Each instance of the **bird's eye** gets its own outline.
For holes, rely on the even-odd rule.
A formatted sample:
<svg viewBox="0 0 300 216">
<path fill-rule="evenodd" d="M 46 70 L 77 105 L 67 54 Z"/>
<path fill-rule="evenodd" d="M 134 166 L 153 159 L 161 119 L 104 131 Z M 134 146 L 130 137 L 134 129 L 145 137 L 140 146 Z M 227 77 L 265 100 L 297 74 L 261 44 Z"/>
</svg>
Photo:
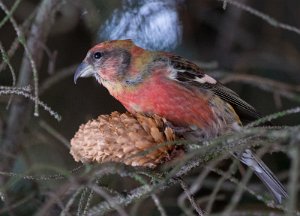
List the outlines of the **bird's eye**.
<svg viewBox="0 0 300 216">
<path fill-rule="evenodd" d="M 103 55 L 99 52 L 95 52 L 93 55 L 93 58 L 97 60 L 101 58 L 102 56 Z"/>
</svg>

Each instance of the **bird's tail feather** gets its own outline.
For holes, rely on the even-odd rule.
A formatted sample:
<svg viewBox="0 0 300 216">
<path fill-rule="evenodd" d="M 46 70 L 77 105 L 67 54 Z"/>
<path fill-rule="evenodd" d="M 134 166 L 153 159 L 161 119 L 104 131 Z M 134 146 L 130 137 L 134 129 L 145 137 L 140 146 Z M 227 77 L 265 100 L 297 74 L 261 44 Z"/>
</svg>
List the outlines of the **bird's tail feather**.
<svg viewBox="0 0 300 216">
<path fill-rule="evenodd" d="M 288 198 L 288 196 L 286 191 L 284 187 L 271 171 L 264 163 L 261 159 L 256 156 L 255 155 L 251 150 L 247 149 L 246 149 L 239 158 L 242 162 L 251 168 L 254 172 L 261 180 L 272 194 L 274 198 L 275 201 L 279 204 L 281 204 L 283 199 Z"/>
</svg>

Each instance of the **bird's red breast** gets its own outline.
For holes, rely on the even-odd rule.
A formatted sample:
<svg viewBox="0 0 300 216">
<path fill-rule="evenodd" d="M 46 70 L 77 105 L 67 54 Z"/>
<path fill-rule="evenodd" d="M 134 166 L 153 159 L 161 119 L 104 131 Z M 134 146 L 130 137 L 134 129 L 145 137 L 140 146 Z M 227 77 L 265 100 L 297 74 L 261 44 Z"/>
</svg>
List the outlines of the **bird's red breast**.
<svg viewBox="0 0 300 216">
<path fill-rule="evenodd" d="M 214 116 L 209 104 L 209 94 L 203 94 L 199 91 L 196 92 L 192 90 L 180 85 L 164 76 L 166 71 L 156 71 L 152 72 L 152 76 L 146 79 L 143 84 L 135 87 L 134 92 L 130 88 L 119 93 L 111 92 L 126 108 L 130 112 L 140 112 L 159 115 L 167 119 L 173 123 L 181 126 L 194 125 L 200 128 L 209 127 L 210 123 L 214 120 Z"/>
</svg>

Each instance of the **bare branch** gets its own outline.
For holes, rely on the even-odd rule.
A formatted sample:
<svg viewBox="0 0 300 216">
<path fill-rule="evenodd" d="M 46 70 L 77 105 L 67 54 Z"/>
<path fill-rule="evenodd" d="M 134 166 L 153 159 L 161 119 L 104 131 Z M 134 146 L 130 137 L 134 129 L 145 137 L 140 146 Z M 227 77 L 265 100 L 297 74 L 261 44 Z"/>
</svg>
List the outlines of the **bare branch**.
<svg viewBox="0 0 300 216">
<path fill-rule="evenodd" d="M 20 42 L 24 47 L 26 52 L 23 57 L 21 68 L 18 79 L 18 86 L 27 86 L 31 83 L 32 75 L 31 71 L 33 68 L 35 88 L 34 90 L 36 99 L 38 98 L 37 79 L 37 71 L 41 65 L 43 54 L 43 48 L 39 45 L 45 42 L 53 22 L 54 15 L 61 4 L 61 1 L 57 0 L 43 0 L 39 8 L 34 22 L 31 27 L 30 36 L 25 44 L 23 34 L 12 17 L 10 17 L 10 22 L 12 23 L 17 34 Z M 24 99 L 12 105 L 9 115 L 6 132 L 4 139 L 1 146 L 1 151 L 3 152 L 14 153 L 18 151 L 20 144 L 19 140 L 23 130 L 30 116 L 30 105 L 26 99 Z M 10 170 L 13 160 L 1 157 L 0 162 L 0 170 Z M 9 13 L 6 9 L 5 5 L 0 0 L 0 6 L 7 14 Z M 0 183 L 4 181 L 0 176 Z"/>
<path fill-rule="evenodd" d="M 226 4 L 228 3 L 233 5 L 245 11 L 249 12 L 249 13 L 258 17 L 265 21 L 272 26 L 276 27 L 293 32 L 300 35 L 300 29 L 295 27 L 278 21 L 270 16 L 259 11 L 251 7 L 237 1 L 233 0 L 217 0 L 223 2 L 223 8 L 226 9 Z"/>
</svg>

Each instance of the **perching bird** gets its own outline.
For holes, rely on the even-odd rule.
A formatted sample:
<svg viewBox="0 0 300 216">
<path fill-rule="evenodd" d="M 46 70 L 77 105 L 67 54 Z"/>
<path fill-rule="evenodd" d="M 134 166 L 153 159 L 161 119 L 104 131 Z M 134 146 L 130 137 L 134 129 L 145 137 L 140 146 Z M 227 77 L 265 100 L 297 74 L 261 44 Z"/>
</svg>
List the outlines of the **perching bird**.
<svg viewBox="0 0 300 216">
<path fill-rule="evenodd" d="M 204 73 L 199 66 L 179 56 L 164 52 L 154 51 L 148 51 L 137 46 L 130 40 L 116 40 L 101 43 L 95 46 L 88 52 L 86 57 L 75 73 L 74 78 L 75 84 L 78 78 L 93 76 L 97 79 L 97 81 L 107 88 L 110 94 L 123 104 L 128 111 L 134 113 L 140 113 L 149 115 L 154 114 L 163 117 L 171 123 L 175 130 L 188 140 L 194 140 L 198 141 L 215 137 L 225 132 L 233 130 L 241 125 L 241 119 L 253 120 L 259 118 L 259 115 L 254 108 L 243 100 L 233 91 L 224 86 L 219 82 L 210 76 Z M 286 191 L 280 182 L 261 160 L 254 155 L 251 150 L 247 149 L 238 157 L 242 162 L 250 167 L 264 183 L 273 195 L 276 202 L 281 203 L 283 198 L 288 198 Z"/>
</svg>

